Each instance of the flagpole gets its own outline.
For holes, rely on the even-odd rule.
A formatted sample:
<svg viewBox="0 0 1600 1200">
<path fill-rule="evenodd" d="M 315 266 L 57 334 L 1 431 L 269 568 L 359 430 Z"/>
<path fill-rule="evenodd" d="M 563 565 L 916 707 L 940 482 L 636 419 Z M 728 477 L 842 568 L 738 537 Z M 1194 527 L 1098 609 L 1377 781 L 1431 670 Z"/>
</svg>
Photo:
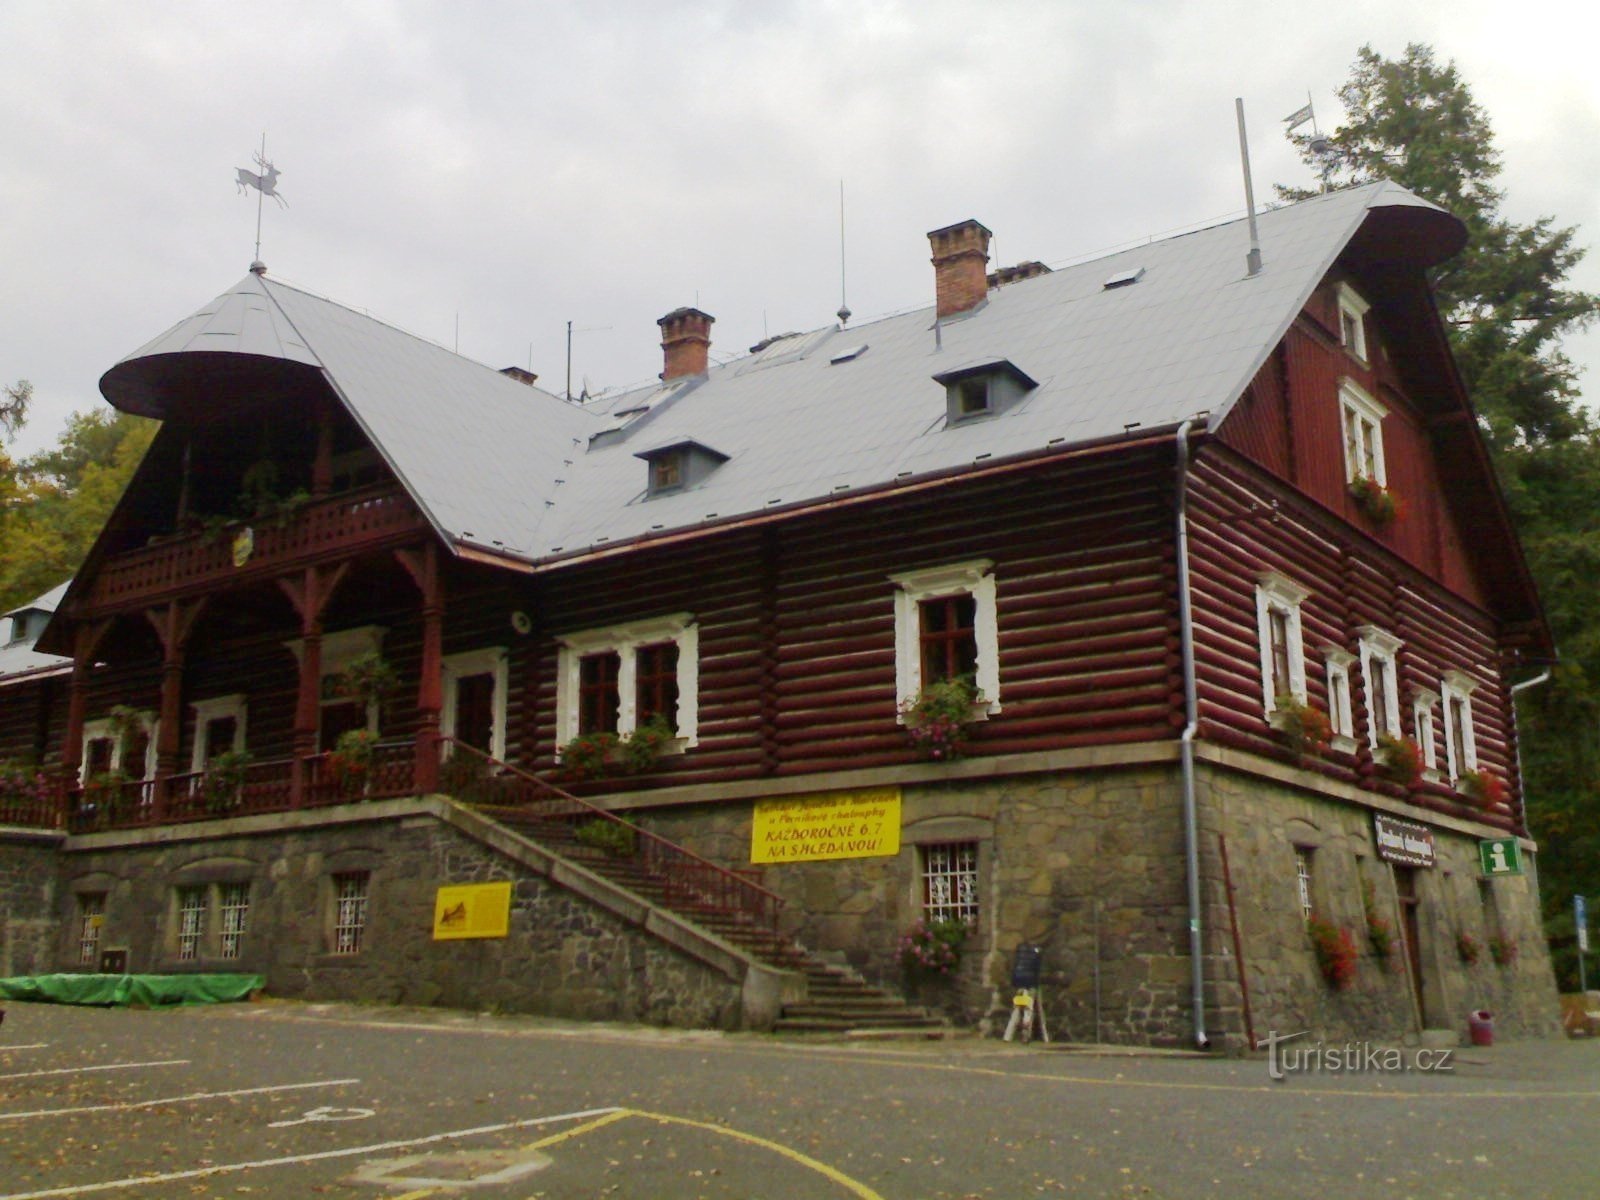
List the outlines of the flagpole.
<svg viewBox="0 0 1600 1200">
<path fill-rule="evenodd" d="M 258 187 L 258 213 L 257 230 L 255 244 L 255 261 L 259 262 L 261 258 L 261 248 L 262 210 L 264 203 L 265 190 Z M 266 135 L 263 131 L 260 156 L 258 163 L 265 172 L 265 160 Z"/>
</svg>

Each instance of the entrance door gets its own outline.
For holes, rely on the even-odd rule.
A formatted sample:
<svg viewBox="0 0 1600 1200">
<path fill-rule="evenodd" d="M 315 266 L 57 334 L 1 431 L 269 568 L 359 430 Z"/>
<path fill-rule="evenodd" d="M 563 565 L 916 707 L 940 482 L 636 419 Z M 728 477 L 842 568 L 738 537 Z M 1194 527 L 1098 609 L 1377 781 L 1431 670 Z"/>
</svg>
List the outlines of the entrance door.
<svg viewBox="0 0 1600 1200">
<path fill-rule="evenodd" d="M 1420 940 L 1419 898 L 1417 894 L 1416 868 L 1396 866 L 1394 872 L 1404 938 L 1407 969 L 1423 1028 L 1428 1026 L 1422 967 L 1423 958 Z"/>
</svg>

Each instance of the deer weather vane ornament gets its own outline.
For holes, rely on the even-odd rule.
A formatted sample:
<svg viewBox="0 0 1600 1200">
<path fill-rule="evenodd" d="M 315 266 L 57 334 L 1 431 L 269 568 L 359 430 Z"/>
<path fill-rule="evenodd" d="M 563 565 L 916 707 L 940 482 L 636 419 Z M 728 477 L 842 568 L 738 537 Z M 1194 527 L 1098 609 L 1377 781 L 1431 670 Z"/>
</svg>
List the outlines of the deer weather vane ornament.
<svg viewBox="0 0 1600 1200">
<path fill-rule="evenodd" d="M 243 168 L 236 168 L 236 186 L 239 193 L 247 195 L 250 189 L 255 189 L 258 194 L 257 226 L 255 248 L 255 260 L 251 265 L 251 272 L 259 274 L 264 273 L 266 269 L 260 258 L 262 211 L 265 197 L 270 196 L 283 208 L 288 208 L 287 202 L 275 188 L 280 172 L 265 155 L 266 139 L 264 133 L 260 152 L 253 156 L 254 161 L 261 169 L 259 173 Z"/>
</svg>

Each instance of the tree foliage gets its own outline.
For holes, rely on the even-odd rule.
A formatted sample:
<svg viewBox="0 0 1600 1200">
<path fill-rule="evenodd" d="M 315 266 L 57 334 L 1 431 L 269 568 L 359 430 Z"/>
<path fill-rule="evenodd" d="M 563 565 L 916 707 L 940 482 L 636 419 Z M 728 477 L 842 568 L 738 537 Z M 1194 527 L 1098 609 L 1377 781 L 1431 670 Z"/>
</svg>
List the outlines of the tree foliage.
<svg viewBox="0 0 1600 1200">
<path fill-rule="evenodd" d="M 0 451 L 0 605 L 7 609 L 34 598 L 76 572 L 156 434 L 156 422 L 103 409 L 72 415 L 57 445 L 17 462 Z M 5 414 L 16 413 L 14 422 L 0 413 L 7 435 L 21 429 L 31 391 L 25 381 L 6 389 Z"/>
<path fill-rule="evenodd" d="M 1572 978 L 1570 894 L 1600 890 L 1600 596 L 1593 583 L 1600 578 L 1600 430 L 1581 403 L 1575 369 L 1561 350 L 1561 339 L 1593 321 L 1600 299 L 1570 286 L 1569 275 L 1584 255 L 1575 230 L 1545 217 L 1528 224 L 1516 224 L 1502 213 L 1501 164 L 1489 119 L 1451 62 L 1440 63 L 1429 46 L 1411 43 L 1399 58 L 1389 60 L 1364 45 L 1339 93 L 1345 121 L 1328 136 L 1329 153 L 1313 154 L 1308 136 L 1296 137 L 1304 158 L 1334 188 L 1389 178 L 1452 212 L 1466 224 L 1470 238 L 1462 253 L 1434 270 L 1432 280 L 1457 362 L 1485 436 L 1561 655 L 1550 686 L 1526 692 L 1519 703 L 1529 824 L 1544 843 L 1540 879 L 1560 974 Z M 1280 197 L 1299 199 L 1311 191 L 1279 186 Z"/>
</svg>

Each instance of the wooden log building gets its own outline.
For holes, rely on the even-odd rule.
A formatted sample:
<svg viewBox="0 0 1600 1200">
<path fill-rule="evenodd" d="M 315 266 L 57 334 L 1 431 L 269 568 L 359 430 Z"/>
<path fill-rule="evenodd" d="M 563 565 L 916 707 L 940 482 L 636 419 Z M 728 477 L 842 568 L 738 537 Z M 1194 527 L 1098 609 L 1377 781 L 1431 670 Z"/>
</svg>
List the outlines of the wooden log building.
<svg viewBox="0 0 1600 1200">
<path fill-rule="evenodd" d="M 10 901 L 1 971 L 260 969 L 274 991 L 762 1027 L 850 1027 L 902 996 L 957 1024 L 1003 1024 L 1019 946 L 1040 947 L 1042 1002 L 1057 1037 L 1239 1047 L 1272 1031 L 1395 1037 L 1493 1009 L 1512 1030 L 1544 1031 L 1557 1015 L 1517 761 L 1515 691 L 1554 660 L 1552 643 L 1426 280 L 1466 239 L 1460 221 L 1386 182 L 1263 213 L 1257 267 L 1242 222 L 1217 225 L 1053 272 L 1037 262 L 988 274 L 989 230 L 972 220 L 931 233 L 935 307 L 877 321 L 776 337 L 713 365 L 710 314 L 682 308 L 661 319 L 661 383 L 576 404 L 271 278 L 264 267 L 109 370 L 100 385 L 113 406 L 163 421 L 154 445 L 76 579 L 12 616 L 14 653 L 0 661 L 0 854 Z M 509 909 L 488 937 L 447 936 L 440 889 L 510 881 Z M 955 754 L 934 757 L 916 705 L 954 680 L 964 689 Z M 906 936 L 964 927 L 957 967 L 906 973 Z"/>
</svg>

